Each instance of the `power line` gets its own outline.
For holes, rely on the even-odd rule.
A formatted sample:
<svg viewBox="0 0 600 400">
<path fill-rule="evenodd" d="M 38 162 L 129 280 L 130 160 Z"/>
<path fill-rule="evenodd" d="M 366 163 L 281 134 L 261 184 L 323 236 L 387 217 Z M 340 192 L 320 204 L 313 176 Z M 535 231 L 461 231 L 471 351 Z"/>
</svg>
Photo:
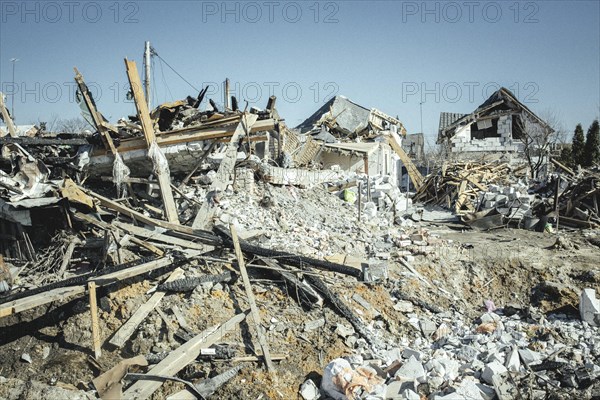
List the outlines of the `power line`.
<svg viewBox="0 0 600 400">
<path fill-rule="evenodd" d="M 154 48 L 151 48 L 151 54 L 155 55 L 157 57 L 163 62 L 177 75 L 191 87 L 197 92 L 201 91 L 195 87 L 187 80 L 180 74 L 171 66 L 156 52 Z"/>
</svg>

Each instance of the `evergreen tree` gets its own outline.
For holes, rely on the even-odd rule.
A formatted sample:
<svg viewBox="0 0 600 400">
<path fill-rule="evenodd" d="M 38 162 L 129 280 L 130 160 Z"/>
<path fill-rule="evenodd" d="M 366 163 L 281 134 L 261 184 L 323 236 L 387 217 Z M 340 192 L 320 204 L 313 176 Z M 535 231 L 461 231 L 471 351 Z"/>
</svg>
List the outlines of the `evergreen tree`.
<svg viewBox="0 0 600 400">
<path fill-rule="evenodd" d="M 587 132 L 584 156 L 585 166 L 592 166 L 596 164 L 600 163 L 600 128 L 599 121 L 595 120 L 589 128 Z"/>
<path fill-rule="evenodd" d="M 584 159 L 585 143 L 584 132 L 582 128 L 581 124 L 578 124 L 575 129 L 572 141 L 571 153 L 572 157 L 572 165 L 575 166 L 580 165 L 584 166 Z"/>
<path fill-rule="evenodd" d="M 574 162 L 571 147 L 564 147 L 561 151 L 560 153 L 559 160 L 562 164 L 571 168 L 573 168 L 577 166 Z"/>
</svg>

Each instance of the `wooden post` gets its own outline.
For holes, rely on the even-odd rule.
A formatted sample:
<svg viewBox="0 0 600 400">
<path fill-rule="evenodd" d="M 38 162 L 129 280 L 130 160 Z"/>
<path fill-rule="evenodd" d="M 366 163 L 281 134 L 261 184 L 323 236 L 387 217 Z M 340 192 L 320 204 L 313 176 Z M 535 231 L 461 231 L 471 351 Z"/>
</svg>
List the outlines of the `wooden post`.
<svg viewBox="0 0 600 400">
<path fill-rule="evenodd" d="M 96 107 L 81 74 L 76 67 L 74 67 L 75 75 L 75 79 L 86 106 L 92 118 L 97 130 L 101 133 L 104 143 L 110 150 L 114 156 L 118 153 L 110 135 L 110 131 L 117 132 L 116 128 L 105 124 L 104 119 Z"/>
<path fill-rule="evenodd" d="M 231 109 L 230 100 L 229 93 L 230 95 L 230 82 L 228 78 L 226 78 L 224 84 L 224 107 L 225 111 L 227 111 Z"/>
<path fill-rule="evenodd" d="M 558 205 L 559 198 L 560 182 L 561 178 L 559 173 L 557 179 L 555 193 L 554 199 L 556 222 L 556 231 L 558 234 L 559 226 L 559 203 Z"/>
<path fill-rule="evenodd" d="M 251 310 L 251 314 L 255 324 L 259 343 L 261 347 L 267 368 L 269 372 L 275 371 L 275 369 L 271 359 L 268 345 L 266 338 L 262 329 L 260 317 L 251 286 L 245 265 L 243 255 L 235 228 L 232 223 L 230 226 L 230 230 L 234 246 L 235 252 L 243 282 L 250 306 Z"/>
<path fill-rule="evenodd" d="M 129 61 L 125 58 L 125 63 L 130 84 L 133 94 L 136 107 L 146 142 L 147 148 L 150 149 L 153 144 L 158 147 L 156 141 L 156 137 L 150 116 L 148 107 L 142 89 L 142 85 L 135 61 Z M 165 209 L 165 214 L 169 222 L 178 224 L 179 220 L 175 203 L 171 189 L 168 167 L 166 171 L 160 168 L 155 168 L 162 198 Z"/>
<path fill-rule="evenodd" d="M 358 220 L 360 223 L 361 218 L 362 196 L 362 182 L 359 182 L 358 185 Z"/>
<path fill-rule="evenodd" d="M 16 130 L 13 122 L 12 119 L 7 110 L 4 101 L 4 95 L 1 91 L 0 94 L 0 112 L 2 116 L 2 118 L 6 125 L 9 133 L 11 137 L 16 137 Z"/>
<path fill-rule="evenodd" d="M 95 359 L 99 359 L 101 355 L 101 347 L 99 326 L 97 310 L 96 290 L 96 286 L 95 282 L 91 281 L 88 284 L 89 297 L 91 317 L 92 323 L 92 333 L 93 347 L 94 355 Z"/>
</svg>

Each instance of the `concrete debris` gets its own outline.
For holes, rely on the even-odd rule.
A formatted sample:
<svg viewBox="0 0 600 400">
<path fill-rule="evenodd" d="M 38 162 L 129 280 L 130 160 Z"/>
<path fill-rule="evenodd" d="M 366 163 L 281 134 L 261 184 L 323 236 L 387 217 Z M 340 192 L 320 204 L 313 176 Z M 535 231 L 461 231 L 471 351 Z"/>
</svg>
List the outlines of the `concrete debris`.
<svg viewBox="0 0 600 400">
<path fill-rule="evenodd" d="M 300 390 L 300 394 L 304 400 L 316 400 L 320 398 L 320 394 L 319 389 L 311 379 L 308 379 L 301 385 Z"/>
<path fill-rule="evenodd" d="M 600 393 L 600 275 L 595 268 L 600 258 L 599 172 L 593 168 L 574 171 L 552 159 L 546 174 L 530 180 L 525 168 L 500 156 L 494 161 L 454 161 L 446 157 L 430 169 L 424 162 L 423 137 L 415 134 L 406 147 L 407 130 L 399 119 L 336 95 L 297 128 L 287 127 L 272 96 L 263 110 L 253 105 L 241 112 L 237 98 L 227 95 L 223 106 L 208 96 L 208 86 L 191 96 L 148 109 L 135 63 L 125 60 L 136 114 L 111 123 L 102 115 L 80 72 L 75 70 L 78 103 L 93 132 L 50 132 L 44 127 L 9 127 L 0 134 L 0 345 L 1 357 L 0 398 L 89 398 L 111 394 L 132 398 L 214 398 L 393 399 L 448 399 L 593 398 Z M 497 129 L 503 137 L 509 134 L 507 120 L 492 128 L 476 115 L 456 115 L 443 129 L 460 146 L 482 147 L 475 137 L 466 142 L 459 128 Z M 497 140 L 486 137 L 486 148 Z"/>
<path fill-rule="evenodd" d="M 596 290 L 587 288 L 581 292 L 579 307 L 581 318 L 584 321 L 593 326 L 600 326 L 600 300 L 596 296 Z"/>
</svg>

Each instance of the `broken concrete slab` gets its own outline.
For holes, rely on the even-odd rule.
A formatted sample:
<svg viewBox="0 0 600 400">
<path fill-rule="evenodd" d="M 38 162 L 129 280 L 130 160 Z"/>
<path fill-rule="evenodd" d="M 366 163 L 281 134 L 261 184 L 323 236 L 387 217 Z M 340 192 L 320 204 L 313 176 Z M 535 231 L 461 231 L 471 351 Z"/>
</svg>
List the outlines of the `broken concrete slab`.
<svg viewBox="0 0 600 400">
<path fill-rule="evenodd" d="M 596 290 L 589 288 L 582 290 L 580 297 L 579 307 L 581 319 L 586 322 L 592 326 L 600 326 L 600 300 L 596 296 Z"/>
</svg>

